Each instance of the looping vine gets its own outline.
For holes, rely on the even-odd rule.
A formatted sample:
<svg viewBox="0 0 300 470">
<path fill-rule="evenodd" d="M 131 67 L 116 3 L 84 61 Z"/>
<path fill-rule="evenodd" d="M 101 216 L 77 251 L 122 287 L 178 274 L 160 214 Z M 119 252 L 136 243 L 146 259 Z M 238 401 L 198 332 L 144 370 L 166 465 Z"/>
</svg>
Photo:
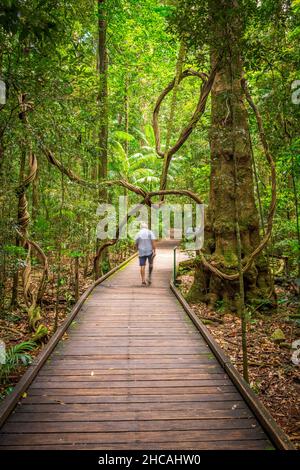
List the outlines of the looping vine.
<svg viewBox="0 0 300 470">
<path fill-rule="evenodd" d="M 34 154 L 30 153 L 29 158 L 29 165 L 30 167 L 28 175 L 16 190 L 16 192 L 19 198 L 18 211 L 18 225 L 16 229 L 17 235 L 22 241 L 22 245 L 27 250 L 26 265 L 22 273 L 23 281 L 24 295 L 25 301 L 28 306 L 39 302 L 43 296 L 45 285 L 49 270 L 47 257 L 37 243 L 28 238 L 28 226 L 30 218 L 28 210 L 28 205 L 26 195 L 26 190 L 35 178 L 37 171 L 37 160 Z M 43 265 L 43 272 L 39 287 L 36 293 L 34 293 L 31 284 L 31 257 L 32 249 L 34 249 Z"/>
<path fill-rule="evenodd" d="M 191 133 L 205 110 L 206 103 L 214 81 L 218 67 L 217 64 L 212 70 L 208 77 L 207 74 L 188 69 L 182 72 L 179 77 L 178 84 L 185 78 L 192 76 L 200 78 L 203 83 L 199 99 L 194 113 L 187 125 L 182 130 L 177 141 L 167 152 L 169 157 L 173 156 L 181 147 L 185 142 Z M 159 157 L 164 158 L 165 154 L 161 149 L 160 130 L 158 121 L 161 104 L 170 91 L 174 88 L 176 81 L 176 76 L 163 91 L 157 100 L 154 110 L 152 124 L 154 132 L 156 145 L 156 151 Z"/>
<path fill-rule="evenodd" d="M 122 179 L 114 180 L 105 180 L 101 182 L 97 183 L 90 181 L 85 180 L 81 178 L 77 175 L 70 169 L 64 166 L 62 162 L 57 159 L 53 153 L 46 146 L 43 142 L 40 135 L 39 138 L 39 144 L 43 153 L 51 165 L 55 166 L 59 171 L 67 176 L 71 181 L 86 187 L 93 189 L 98 189 L 104 187 L 114 186 L 115 185 L 123 187 L 145 198 L 147 193 L 141 188 L 133 185 L 127 181 Z"/>
<path fill-rule="evenodd" d="M 30 219 L 30 215 L 28 211 L 28 204 L 26 195 L 26 191 L 35 178 L 36 178 L 38 165 L 36 157 L 32 151 L 30 144 L 29 147 L 29 173 L 15 190 L 18 197 L 18 224 L 16 229 L 17 235 L 22 241 L 22 246 L 27 250 L 26 265 L 22 273 L 24 294 L 24 298 L 27 306 L 35 306 L 42 298 L 44 292 L 45 286 L 49 271 L 47 258 L 43 251 L 37 243 L 28 238 L 28 227 Z M 32 250 L 35 250 L 43 266 L 43 273 L 38 288 L 34 290 L 31 283 L 31 258 Z M 26 94 L 20 94 L 19 99 L 20 111 L 19 116 L 27 130 L 29 125 L 28 121 L 27 112 L 33 109 L 33 104 L 29 102 L 26 102 Z"/>
<path fill-rule="evenodd" d="M 49 275 L 49 269 L 48 260 L 45 254 L 38 244 L 32 240 L 24 237 L 20 230 L 16 228 L 17 235 L 22 239 L 24 243 L 24 247 L 28 249 L 26 261 L 26 266 L 23 273 L 24 296 L 27 305 L 38 304 L 42 298 L 44 293 L 47 279 Z M 43 265 L 43 271 L 42 278 L 35 294 L 32 290 L 30 281 L 31 273 L 31 256 L 32 248 L 34 249 L 38 257 Z"/>
</svg>

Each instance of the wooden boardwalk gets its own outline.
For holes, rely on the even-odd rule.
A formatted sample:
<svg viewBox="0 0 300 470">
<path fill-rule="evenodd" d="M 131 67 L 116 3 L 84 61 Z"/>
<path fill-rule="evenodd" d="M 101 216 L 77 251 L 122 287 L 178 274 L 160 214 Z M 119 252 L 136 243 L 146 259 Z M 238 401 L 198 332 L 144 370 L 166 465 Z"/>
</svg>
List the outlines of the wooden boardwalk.
<svg viewBox="0 0 300 470">
<path fill-rule="evenodd" d="M 1 430 L 0 449 L 228 449 L 267 449 L 273 446 L 241 396 L 169 288 L 172 266 L 172 249 L 168 245 L 159 249 L 155 262 L 154 281 L 151 287 L 141 287 L 137 259 L 133 260 L 123 269 L 95 288 L 68 330 L 67 337 L 60 342 L 29 388 L 27 394 L 8 419 Z"/>
</svg>

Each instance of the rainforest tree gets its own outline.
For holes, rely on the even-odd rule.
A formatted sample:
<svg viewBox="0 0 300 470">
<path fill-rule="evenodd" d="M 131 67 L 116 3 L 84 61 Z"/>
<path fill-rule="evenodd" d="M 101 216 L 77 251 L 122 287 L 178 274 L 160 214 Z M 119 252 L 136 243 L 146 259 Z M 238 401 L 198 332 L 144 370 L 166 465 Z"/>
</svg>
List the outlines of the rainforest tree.
<svg viewBox="0 0 300 470">
<path fill-rule="evenodd" d="M 230 275 L 238 269 L 238 258 L 236 222 L 238 219 L 241 241 L 241 252 L 243 265 L 247 264 L 248 257 L 259 245 L 261 240 L 259 216 L 255 199 L 253 169 L 254 165 L 245 96 L 243 83 L 245 74 L 244 57 L 245 38 L 252 18 L 262 15 L 261 6 L 254 1 L 209 1 L 200 7 L 195 1 L 179 1 L 180 6 L 175 18 L 175 22 L 181 33 L 198 52 L 208 50 L 212 66 L 219 60 L 219 67 L 211 95 L 211 116 L 210 143 L 211 163 L 209 207 L 207 213 L 205 233 L 205 254 L 211 264 Z M 190 299 L 204 300 L 213 305 L 221 301 L 234 307 L 234 300 L 238 291 L 238 282 L 229 281 L 217 275 L 200 261 L 196 269 L 194 284 L 189 294 Z M 267 258 L 261 255 L 256 257 L 251 266 L 244 274 L 245 291 L 247 302 L 259 304 L 272 304 L 275 300 L 273 283 Z M 289 8 L 285 1 L 273 6 L 274 10 Z M 188 15 L 188 11 L 193 11 L 194 15 Z"/>
</svg>

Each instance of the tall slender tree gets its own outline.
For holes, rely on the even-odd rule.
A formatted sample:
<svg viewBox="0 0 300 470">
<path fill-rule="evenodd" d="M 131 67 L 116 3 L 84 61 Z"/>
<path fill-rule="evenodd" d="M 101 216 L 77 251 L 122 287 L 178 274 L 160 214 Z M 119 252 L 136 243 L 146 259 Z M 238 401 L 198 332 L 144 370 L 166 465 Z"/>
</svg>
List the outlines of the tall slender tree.
<svg viewBox="0 0 300 470">
<path fill-rule="evenodd" d="M 99 93 L 98 97 L 99 107 L 99 144 L 98 175 L 98 182 L 100 182 L 107 179 L 108 159 L 108 64 L 107 41 L 107 0 L 97 0 L 98 12 L 98 46 L 97 67 L 99 75 Z M 109 261 L 108 253 L 106 249 L 102 254 L 97 265 L 95 276 L 98 277 L 102 270 L 101 266 L 105 261 L 108 269 Z M 99 191 L 99 202 L 107 202 L 108 195 L 106 187 L 102 187 Z"/>
<path fill-rule="evenodd" d="M 106 9 L 107 7 L 106 0 L 97 0 L 98 4 L 98 56 L 97 65 L 99 76 L 99 94 L 98 98 L 99 102 L 99 149 L 100 147 L 98 165 L 98 180 L 100 181 L 107 178 L 108 132 L 108 66 L 107 43 L 107 13 Z M 101 189 L 99 194 L 100 198 L 106 200 L 107 194 L 105 189 Z"/>
</svg>

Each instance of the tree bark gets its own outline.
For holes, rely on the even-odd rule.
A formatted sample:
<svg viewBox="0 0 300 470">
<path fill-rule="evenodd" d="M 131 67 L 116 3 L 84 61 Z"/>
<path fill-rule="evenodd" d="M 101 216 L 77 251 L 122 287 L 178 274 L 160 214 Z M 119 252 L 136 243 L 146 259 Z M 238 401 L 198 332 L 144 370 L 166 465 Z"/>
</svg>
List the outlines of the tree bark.
<svg viewBox="0 0 300 470">
<path fill-rule="evenodd" d="M 36 176 L 36 177 L 32 183 L 32 213 L 31 218 L 33 222 L 36 220 L 38 212 L 39 202 L 39 197 L 38 178 L 38 172 Z"/>
<path fill-rule="evenodd" d="M 124 107 L 124 111 L 125 131 L 128 135 L 129 131 L 129 104 L 128 85 L 128 72 L 126 72 L 125 81 L 125 86 Z M 129 155 L 129 153 L 128 155 L 129 147 L 129 143 L 127 139 L 125 141 L 124 148 L 126 156 L 127 159 Z"/>
</svg>

